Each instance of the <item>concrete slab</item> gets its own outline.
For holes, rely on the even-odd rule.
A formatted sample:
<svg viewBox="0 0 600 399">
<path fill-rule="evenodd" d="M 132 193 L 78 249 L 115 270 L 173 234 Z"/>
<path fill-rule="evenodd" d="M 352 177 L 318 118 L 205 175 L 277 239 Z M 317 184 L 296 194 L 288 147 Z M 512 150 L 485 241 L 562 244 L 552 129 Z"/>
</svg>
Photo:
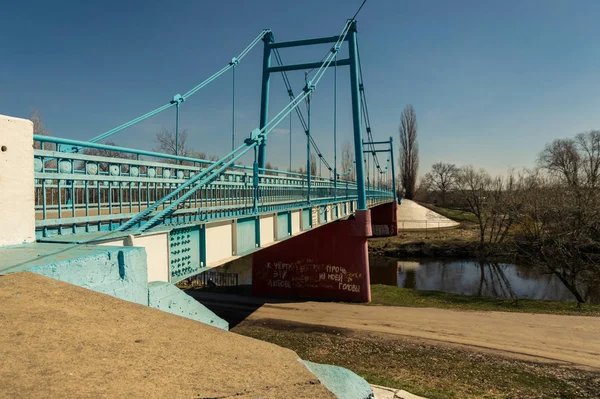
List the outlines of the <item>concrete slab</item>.
<svg viewBox="0 0 600 399">
<path fill-rule="evenodd" d="M 93 245 L 61 244 L 40 243 L 26 244 L 0 247 L 0 275 L 27 270 L 33 267 L 73 260 L 79 258 L 84 258 L 111 250 L 123 250 L 123 247 L 100 247 Z"/>
<path fill-rule="evenodd" d="M 375 385 L 371 385 L 374 393 L 374 399 L 428 399 L 423 397 L 415 395 L 403 390 Z"/>
<path fill-rule="evenodd" d="M 398 227 L 399 231 L 406 230 L 424 230 L 457 227 L 459 223 L 445 217 L 413 201 L 405 199 L 402 199 L 401 203 L 398 207 Z"/>
<path fill-rule="evenodd" d="M 85 397 L 126 398 L 217 398 L 335 398 L 301 362 L 295 352 L 271 344 L 231 333 L 193 321 L 25 271 L 0 277 L 0 358 L 0 385 L 3 397 L 20 398 L 42 397 L 53 398 Z"/>
</svg>

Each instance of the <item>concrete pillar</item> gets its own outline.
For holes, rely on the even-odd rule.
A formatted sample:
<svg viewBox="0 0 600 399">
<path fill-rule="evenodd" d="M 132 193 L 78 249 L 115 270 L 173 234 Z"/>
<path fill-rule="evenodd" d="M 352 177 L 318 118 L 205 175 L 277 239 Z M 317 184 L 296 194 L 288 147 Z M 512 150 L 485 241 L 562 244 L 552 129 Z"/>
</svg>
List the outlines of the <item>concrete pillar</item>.
<svg viewBox="0 0 600 399">
<path fill-rule="evenodd" d="M 34 180 L 33 133 L 33 123 L 28 120 L 0 115 L 0 246 L 12 245 L 35 242 L 35 203 Z"/>
<path fill-rule="evenodd" d="M 380 237 L 385 236 L 396 236 L 398 233 L 398 219 L 397 215 L 398 211 L 398 204 L 396 200 L 394 201 L 376 206 L 371 209 L 372 236 Z"/>
<path fill-rule="evenodd" d="M 369 302 L 371 298 L 367 238 L 371 232 L 370 210 L 356 212 L 356 217 L 349 220 L 340 220 L 320 226 L 297 236 L 268 247 L 254 253 L 252 264 L 252 278 L 253 292 L 259 295 L 298 298 L 302 297 L 361 302 Z"/>
</svg>

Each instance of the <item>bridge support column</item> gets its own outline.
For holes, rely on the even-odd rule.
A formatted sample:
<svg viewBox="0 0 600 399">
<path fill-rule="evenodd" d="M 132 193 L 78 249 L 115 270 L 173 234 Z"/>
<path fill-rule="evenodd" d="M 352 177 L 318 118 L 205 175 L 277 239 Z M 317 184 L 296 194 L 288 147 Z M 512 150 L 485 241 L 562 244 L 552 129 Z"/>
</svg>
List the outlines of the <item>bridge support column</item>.
<svg viewBox="0 0 600 399">
<path fill-rule="evenodd" d="M 383 204 L 371 208 L 371 219 L 373 235 L 377 237 L 390 236 L 396 236 L 398 233 L 398 223 L 397 219 L 398 205 L 397 199 L 392 202 Z"/>
<path fill-rule="evenodd" d="M 370 210 L 358 210 L 353 218 L 334 222 L 314 229 L 270 247 L 265 248 L 253 254 L 253 292 L 258 295 L 283 297 L 328 299 L 358 302 L 369 302 L 371 298 L 367 239 L 371 234 Z"/>
<path fill-rule="evenodd" d="M 0 115 L 0 246 L 28 243 L 35 241 L 35 203 L 34 180 L 33 131 L 33 123 L 28 120 Z M 40 161 L 40 165 L 36 165 L 41 170 L 42 166 Z"/>
</svg>

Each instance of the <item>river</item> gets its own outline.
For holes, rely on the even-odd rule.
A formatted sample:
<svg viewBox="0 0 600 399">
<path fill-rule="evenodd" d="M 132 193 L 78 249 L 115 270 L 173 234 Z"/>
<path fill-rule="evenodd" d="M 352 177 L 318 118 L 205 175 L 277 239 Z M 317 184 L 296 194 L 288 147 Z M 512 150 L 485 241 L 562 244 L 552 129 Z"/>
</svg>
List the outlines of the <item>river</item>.
<svg viewBox="0 0 600 399">
<path fill-rule="evenodd" d="M 512 264 L 482 262 L 470 260 L 429 260 L 407 261 L 390 258 L 372 257 L 370 263 L 371 284 L 382 284 L 421 290 L 432 290 L 465 295 L 472 295 L 505 298 L 529 299 L 563 301 L 575 301 L 574 297 L 556 276 L 538 272 L 530 267 Z M 599 303 L 600 297 L 592 298 L 592 303 Z"/>
</svg>

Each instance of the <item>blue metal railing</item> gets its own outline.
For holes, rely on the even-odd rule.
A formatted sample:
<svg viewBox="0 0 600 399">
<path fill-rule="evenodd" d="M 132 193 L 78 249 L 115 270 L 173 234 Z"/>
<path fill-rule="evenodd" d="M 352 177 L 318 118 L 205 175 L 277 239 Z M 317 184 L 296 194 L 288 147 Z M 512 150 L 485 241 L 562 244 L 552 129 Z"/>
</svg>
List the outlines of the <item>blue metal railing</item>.
<svg viewBox="0 0 600 399">
<path fill-rule="evenodd" d="M 146 219 L 154 217 L 174 203 L 176 197 L 155 206 L 167 196 L 187 184 L 190 180 L 217 165 L 210 161 L 121 147 L 36 135 L 34 157 L 36 201 L 36 226 L 39 236 L 46 237 L 56 235 L 115 230 L 150 207 L 156 206 Z M 190 193 L 189 189 L 182 191 L 191 194 L 173 209 L 155 224 L 181 224 L 302 208 L 307 206 L 308 189 L 306 175 L 275 170 L 261 170 L 255 190 L 253 178 L 253 168 L 241 165 L 230 165 L 208 182 Z M 357 199 L 357 184 L 351 181 L 339 180 L 335 188 L 333 179 L 313 176 L 310 191 L 311 205 L 321 205 Z M 372 203 L 392 200 L 393 196 L 391 188 L 373 186 L 367 194 Z M 81 148 L 83 152 L 71 153 L 73 145 Z"/>
</svg>

